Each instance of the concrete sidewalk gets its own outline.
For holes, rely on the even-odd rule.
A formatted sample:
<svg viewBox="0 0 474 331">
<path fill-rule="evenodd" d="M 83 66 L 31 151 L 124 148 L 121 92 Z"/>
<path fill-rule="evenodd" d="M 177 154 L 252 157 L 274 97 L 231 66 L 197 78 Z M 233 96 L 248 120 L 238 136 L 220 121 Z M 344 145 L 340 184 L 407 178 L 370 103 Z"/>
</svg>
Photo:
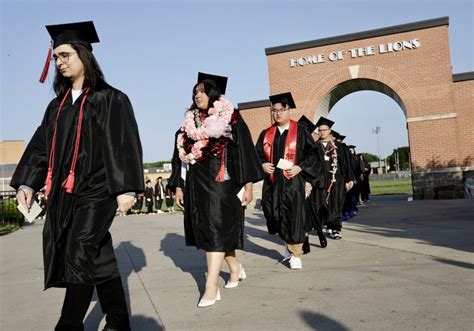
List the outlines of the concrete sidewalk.
<svg viewBox="0 0 474 331">
<path fill-rule="evenodd" d="M 260 212 L 247 213 L 244 252 L 238 253 L 249 277 L 235 289 L 221 289 L 222 300 L 210 308 L 198 309 L 196 305 L 203 290 L 205 267 L 204 253 L 184 245 L 182 218 L 180 213 L 118 217 L 114 222 L 112 234 L 132 315 L 132 330 L 374 330 L 472 330 L 474 323 L 474 225 L 473 200 L 406 201 L 406 196 L 376 197 L 367 205 L 359 207 L 359 215 L 344 224 L 343 239 L 338 241 L 329 240 L 327 249 L 320 249 L 317 236 L 311 236 L 312 252 L 303 258 L 303 270 L 293 271 L 276 262 L 282 258 L 283 247 L 279 238 L 267 234 L 264 218 Z M 1 303 L 1 330 L 52 330 L 58 319 L 64 293 L 63 289 L 43 290 L 43 278 L 41 246 L 42 221 L 0 238 L 1 260 L 0 297 Z M 86 330 L 97 330 L 104 325 L 99 303 L 94 298 L 85 322 Z M 225 268 L 222 274 L 221 286 L 229 277 Z"/>
</svg>

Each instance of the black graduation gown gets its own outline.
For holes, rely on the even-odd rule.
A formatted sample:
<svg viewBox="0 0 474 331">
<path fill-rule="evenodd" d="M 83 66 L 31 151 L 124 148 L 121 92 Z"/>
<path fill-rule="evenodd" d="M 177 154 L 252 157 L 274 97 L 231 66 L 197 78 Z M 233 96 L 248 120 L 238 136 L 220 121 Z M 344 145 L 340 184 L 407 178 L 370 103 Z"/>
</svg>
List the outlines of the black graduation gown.
<svg viewBox="0 0 474 331">
<path fill-rule="evenodd" d="M 316 215 L 316 222 L 314 227 L 317 228 L 327 224 L 328 229 L 341 230 L 341 214 L 346 192 L 345 183 L 353 180 L 352 170 L 350 171 L 346 152 L 340 143 L 336 143 L 337 151 L 337 165 L 338 169 L 336 173 L 336 180 L 329 194 L 329 199 L 327 199 L 328 192 L 327 191 L 330 185 L 332 174 L 330 173 L 332 161 L 332 156 L 328 160 L 324 160 L 324 148 L 322 142 L 318 140 L 317 144 L 318 152 L 318 157 L 323 160 L 322 172 L 320 177 L 313 181 L 313 189 L 311 197 Z"/>
<path fill-rule="evenodd" d="M 233 140 L 229 141 L 226 150 L 226 165 L 229 178 L 222 182 L 215 181 L 221 165 L 221 154 L 188 166 L 185 183 L 181 177 L 181 162 L 176 144 L 172 161 L 172 174 L 168 182 L 171 187 L 181 187 L 184 192 L 184 228 L 186 245 L 191 246 L 210 252 L 225 252 L 243 248 L 244 210 L 237 194 L 246 183 L 260 181 L 264 176 L 261 164 L 256 154 L 248 127 L 239 115 L 236 124 L 232 126 Z"/>
<path fill-rule="evenodd" d="M 356 155 L 351 153 L 348 147 L 344 143 L 343 145 L 347 151 L 347 157 L 350 170 L 352 173 L 352 177 L 354 181 L 353 187 L 346 193 L 344 206 L 343 207 L 343 213 L 345 214 L 349 212 L 352 208 L 353 201 L 353 195 L 358 197 L 360 185 L 361 170 L 360 161 L 359 157 Z"/>
<path fill-rule="evenodd" d="M 143 191 L 144 185 L 143 181 L 142 150 L 133 110 L 128 98 L 125 94 L 102 82 L 98 89 L 89 95 L 84 105 L 84 113 L 74 189 L 73 193 L 67 193 L 61 186 L 68 174 L 73 156 L 79 110 L 84 94 L 72 104 L 72 96 L 68 97 L 59 116 L 56 143 L 54 170 L 50 195 L 48 199 L 46 219 L 43 231 L 43 250 L 45 281 L 45 288 L 62 287 L 72 283 L 79 284 L 95 285 L 119 276 L 119 272 L 114 254 L 111 236 L 109 230 L 117 208 L 116 196 L 121 193 Z M 54 129 L 56 113 L 63 97 L 53 99 L 48 106 L 41 124 L 30 141 L 12 178 L 11 186 L 17 189 L 21 185 L 26 185 L 37 191 L 43 187 L 47 173 L 48 161 Z"/>
<path fill-rule="evenodd" d="M 304 126 L 298 125 L 297 146 L 295 165 L 301 166 L 302 172 L 290 180 L 283 176 L 283 171 L 275 167 L 274 176 L 275 182 L 271 183 L 270 176 L 266 176 L 263 186 L 262 195 L 262 207 L 267 223 L 268 232 L 271 234 L 279 234 L 282 239 L 287 243 L 294 244 L 303 243 L 305 239 L 305 233 L 311 229 L 311 217 L 307 213 L 305 206 L 305 182 L 309 182 L 319 174 L 320 167 L 316 157 L 316 147 L 313 139 Z M 283 156 L 288 130 L 284 131 L 282 135 L 277 128 L 275 135 L 273 147 L 274 148 L 272 164 L 276 165 Z M 264 157 L 263 141 L 267 130 L 263 130 L 260 135 L 256 145 L 256 149 L 262 163 L 267 162 Z"/>
<path fill-rule="evenodd" d="M 369 176 L 370 176 L 371 169 L 369 164 L 367 161 L 363 160 L 362 162 L 363 166 L 363 178 L 361 181 L 360 188 L 359 188 L 362 200 L 368 200 L 370 192 Z"/>
</svg>

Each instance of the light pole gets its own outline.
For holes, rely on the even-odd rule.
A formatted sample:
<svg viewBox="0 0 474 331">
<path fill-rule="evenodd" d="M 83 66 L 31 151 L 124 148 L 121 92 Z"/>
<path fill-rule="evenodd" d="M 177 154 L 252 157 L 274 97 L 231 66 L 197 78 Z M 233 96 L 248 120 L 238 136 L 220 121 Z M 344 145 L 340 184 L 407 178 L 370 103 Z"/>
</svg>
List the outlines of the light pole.
<svg viewBox="0 0 474 331">
<path fill-rule="evenodd" d="M 381 158 L 380 153 L 379 135 L 380 130 L 381 132 L 381 127 L 378 126 L 372 129 L 372 133 L 375 133 L 377 137 L 378 154 L 379 161 L 379 169 L 382 170 L 381 168 L 380 161 Z"/>
</svg>

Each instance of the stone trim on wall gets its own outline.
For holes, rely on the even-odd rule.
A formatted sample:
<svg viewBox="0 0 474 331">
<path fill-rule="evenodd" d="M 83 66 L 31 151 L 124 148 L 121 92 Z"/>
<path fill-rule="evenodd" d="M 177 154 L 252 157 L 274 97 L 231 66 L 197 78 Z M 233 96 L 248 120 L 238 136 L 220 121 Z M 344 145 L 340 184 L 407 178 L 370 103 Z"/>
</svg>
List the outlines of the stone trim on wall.
<svg viewBox="0 0 474 331">
<path fill-rule="evenodd" d="M 423 175 L 423 174 L 434 173 L 443 173 L 456 172 L 463 171 L 461 172 L 468 171 L 474 171 L 474 166 L 467 166 L 465 167 L 454 167 L 446 168 L 434 169 L 430 169 L 419 171 L 413 171 L 412 169 L 412 174 Z"/>
<path fill-rule="evenodd" d="M 428 115 L 415 117 L 411 117 L 407 118 L 407 122 L 409 123 L 414 122 L 426 121 L 433 120 L 446 119 L 451 118 L 455 118 L 457 117 L 457 113 L 453 112 L 449 113 L 436 115 Z"/>
<path fill-rule="evenodd" d="M 332 37 L 309 41 L 290 44 L 266 48 L 265 51 L 266 56 L 270 55 L 282 53 L 317 47 L 328 45 L 354 41 L 371 38 L 394 34 L 418 30 L 440 26 L 449 25 L 449 17 L 442 17 L 438 18 L 415 22 L 371 30 Z"/>
</svg>

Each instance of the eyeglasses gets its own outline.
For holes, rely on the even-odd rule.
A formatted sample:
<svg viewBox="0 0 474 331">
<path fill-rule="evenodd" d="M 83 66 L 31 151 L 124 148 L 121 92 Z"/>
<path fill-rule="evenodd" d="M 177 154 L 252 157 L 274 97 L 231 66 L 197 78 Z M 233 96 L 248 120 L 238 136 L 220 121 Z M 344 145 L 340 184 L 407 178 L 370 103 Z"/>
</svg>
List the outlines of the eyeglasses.
<svg viewBox="0 0 474 331">
<path fill-rule="evenodd" d="M 278 113 L 284 113 L 290 109 L 287 108 L 283 108 L 279 109 L 272 109 L 272 112 L 273 114 Z"/>
<path fill-rule="evenodd" d="M 52 61 L 53 61 L 56 63 L 58 59 L 61 60 L 62 63 L 66 63 L 68 62 L 70 57 L 72 54 L 76 54 L 78 52 L 60 52 L 62 53 L 58 53 L 58 55 L 54 54 L 52 57 Z"/>
</svg>

